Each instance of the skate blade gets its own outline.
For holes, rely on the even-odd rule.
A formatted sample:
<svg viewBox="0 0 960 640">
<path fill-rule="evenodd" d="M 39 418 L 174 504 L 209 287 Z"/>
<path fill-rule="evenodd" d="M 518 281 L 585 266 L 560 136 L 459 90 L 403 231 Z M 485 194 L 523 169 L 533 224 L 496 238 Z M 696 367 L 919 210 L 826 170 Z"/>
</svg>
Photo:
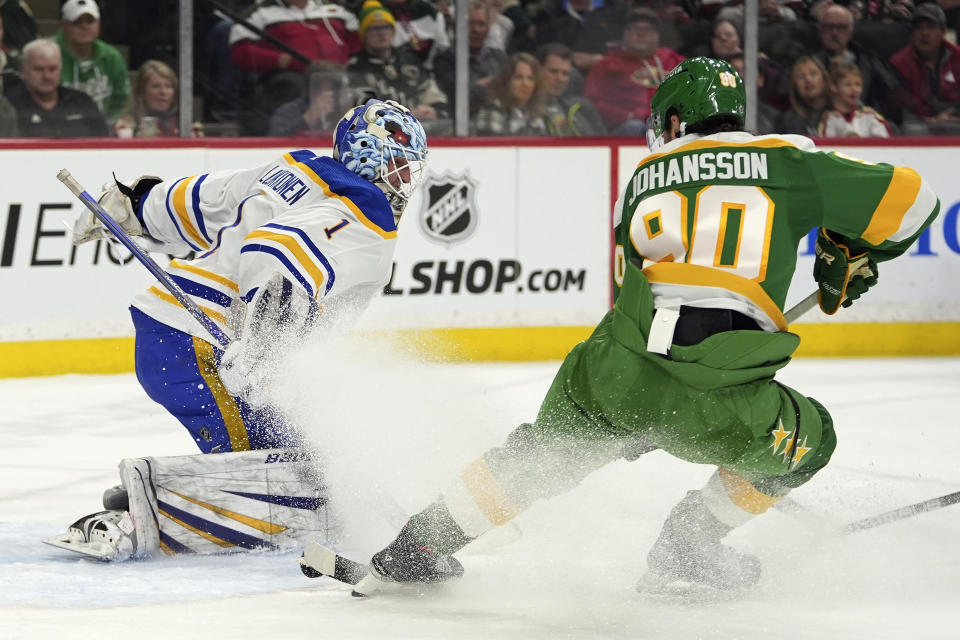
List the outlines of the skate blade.
<svg viewBox="0 0 960 640">
<path fill-rule="evenodd" d="M 44 543 L 65 550 L 80 554 L 86 557 L 92 558 L 104 562 L 109 562 L 113 560 L 116 554 L 116 550 L 111 547 L 105 548 L 99 545 L 93 545 L 89 543 L 80 543 L 70 540 L 67 533 L 62 535 L 41 540 Z"/>
</svg>

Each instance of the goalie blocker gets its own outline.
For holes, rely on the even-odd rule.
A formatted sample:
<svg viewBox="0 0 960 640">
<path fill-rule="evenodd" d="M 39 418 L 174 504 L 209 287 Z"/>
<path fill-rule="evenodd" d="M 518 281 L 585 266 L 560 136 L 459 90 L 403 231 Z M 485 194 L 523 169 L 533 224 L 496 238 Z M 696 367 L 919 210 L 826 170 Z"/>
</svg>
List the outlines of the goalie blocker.
<svg viewBox="0 0 960 640">
<path fill-rule="evenodd" d="M 297 449 L 272 449 L 220 454 L 124 459 L 119 466 L 122 485 L 127 497 L 126 510 L 110 509 L 83 517 L 70 526 L 65 534 L 44 540 L 48 544 L 105 561 L 120 561 L 157 555 L 186 553 L 211 554 L 255 549 L 278 550 L 303 548 L 308 541 L 323 540 L 334 543 L 339 533 L 339 523 L 332 515 L 327 504 L 327 496 L 310 452 Z M 117 495 L 111 495 L 108 506 L 117 506 Z"/>
</svg>

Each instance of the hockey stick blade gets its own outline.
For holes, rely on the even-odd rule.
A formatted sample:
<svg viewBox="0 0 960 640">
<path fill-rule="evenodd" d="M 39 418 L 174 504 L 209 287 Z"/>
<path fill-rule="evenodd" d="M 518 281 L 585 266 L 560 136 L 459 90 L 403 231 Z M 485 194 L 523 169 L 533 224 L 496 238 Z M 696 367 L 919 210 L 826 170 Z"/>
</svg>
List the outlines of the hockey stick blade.
<svg viewBox="0 0 960 640">
<path fill-rule="evenodd" d="M 960 502 L 960 491 L 957 491 L 880 514 L 849 523 L 843 527 L 842 534 L 847 535 L 894 522 L 928 512 L 937 510 Z"/>
<path fill-rule="evenodd" d="M 371 575 L 367 566 L 338 554 L 334 551 L 316 542 L 311 542 L 306 547 L 299 561 L 302 573 L 309 578 L 329 577 L 346 584 L 355 587 L 351 595 L 358 597 L 367 597 L 380 590 L 384 582 Z"/>
</svg>

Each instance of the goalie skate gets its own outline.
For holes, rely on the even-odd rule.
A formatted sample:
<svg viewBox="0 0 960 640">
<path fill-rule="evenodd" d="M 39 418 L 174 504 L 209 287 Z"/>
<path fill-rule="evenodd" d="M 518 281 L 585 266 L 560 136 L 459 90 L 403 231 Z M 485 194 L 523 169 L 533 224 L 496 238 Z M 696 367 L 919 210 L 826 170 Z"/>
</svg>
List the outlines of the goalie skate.
<svg viewBox="0 0 960 640">
<path fill-rule="evenodd" d="M 135 526 L 128 511 L 102 511 L 81 518 L 71 525 L 65 534 L 43 540 L 44 543 L 66 550 L 76 552 L 101 561 L 123 561 L 133 556 L 137 549 L 137 539 Z"/>
</svg>

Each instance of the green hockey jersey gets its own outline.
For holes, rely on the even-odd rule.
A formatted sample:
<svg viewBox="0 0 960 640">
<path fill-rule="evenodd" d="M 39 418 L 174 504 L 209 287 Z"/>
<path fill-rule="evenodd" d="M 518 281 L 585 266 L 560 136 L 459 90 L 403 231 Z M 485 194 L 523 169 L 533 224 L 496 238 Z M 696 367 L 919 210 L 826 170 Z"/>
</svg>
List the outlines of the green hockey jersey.
<svg viewBox="0 0 960 640">
<path fill-rule="evenodd" d="M 867 162 L 838 153 L 819 152 L 809 138 L 790 135 L 753 136 L 741 131 L 700 137 L 692 134 L 672 141 L 640 163 L 615 206 L 615 296 L 619 290 L 627 260 L 641 258 L 657 307 L 682 305 L 733 309 L 752 317 L 768 332 L 786 329 L 783 309 L 797 260 L 798 246 L 812 228 L 823 227 L 846 238 L 852 251 L 868 250 L 876 261 L 890 260 L 904 252 L 939 213 L 939 199 L 922 177 L 912 169 Z"/>
</svg>

